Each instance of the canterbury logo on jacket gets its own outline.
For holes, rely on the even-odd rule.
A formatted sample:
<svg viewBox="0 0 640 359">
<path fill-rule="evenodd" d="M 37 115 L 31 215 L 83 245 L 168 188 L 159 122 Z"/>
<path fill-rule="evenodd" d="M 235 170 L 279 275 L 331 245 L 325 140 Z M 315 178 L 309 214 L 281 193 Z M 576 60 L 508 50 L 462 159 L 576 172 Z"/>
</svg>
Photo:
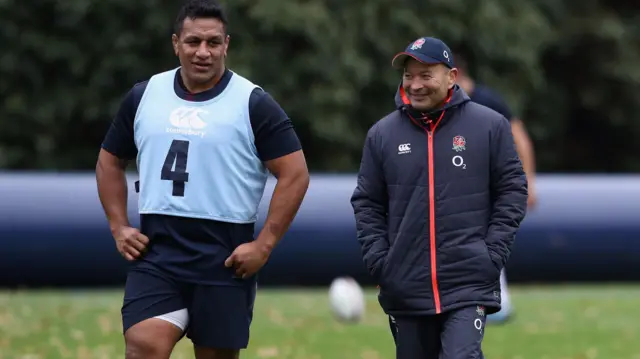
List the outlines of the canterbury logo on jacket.
<svg viewBox="0 0 640 359">
<path fill-rule="evenodd" d="M 370 273 L 380 286 L 379 301 L 385 312 L 392 315 L 413 314 L 435 314 L 470 305 L 486 305 L 488 315 L 500 310 L 499 275 L 509 256 L 516 232 L 526 212 L 527 180 L 515 148 L 509 122 L 499 113 L 471 101 L 461 88 L 455 86 L 443 110 L 427 116 L 412 111 L 401 89 L 396 97 L 397 109 L 376 123 L 367 133 L 356 188 L 351 199 L 357 226 L 357 237 L 361 246 L 364 262 Z"/>
</svg>

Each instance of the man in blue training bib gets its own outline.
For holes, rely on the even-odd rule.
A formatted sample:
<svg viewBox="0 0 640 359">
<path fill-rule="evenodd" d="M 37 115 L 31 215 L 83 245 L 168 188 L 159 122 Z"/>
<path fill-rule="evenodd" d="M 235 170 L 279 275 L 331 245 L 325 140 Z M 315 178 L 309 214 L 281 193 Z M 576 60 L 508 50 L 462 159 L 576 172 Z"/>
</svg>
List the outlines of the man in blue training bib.
<svg viewBox="0 0 640 359">
<path fill-rule="evenodd" d="M 194 342 L 196 359 L 239 358 L 239 350 L 247 347 L 257 283 L 256 276 L 296 215 L 309 184 L 309 174 L 299 140 L 287 115 L 266 91 L 224 66 L 230 39 L 226 31 L 227 18 L 220 6 L 211 0 L 189 0 L 181 9 L 176 20 L 172 43 L 180 62 L 179 68 L 157 74 L 133 87 L 126 96 L 102 144 L 96 170 L 99 195 L 119 252 L 131 263 L 126 282 L 122 315 L 127 358 L 169 358 L 175 345 L 185 335 Z M 140 230 L 131 227 L 127 217 L 127 187 L 124 174 L 127 162 L 136 159 L 140 180 L 136 185 L 139 196 Z M 254 225 L 269 171 L 278 179 L 263 229 L 254 241 Z"/>
</svg>

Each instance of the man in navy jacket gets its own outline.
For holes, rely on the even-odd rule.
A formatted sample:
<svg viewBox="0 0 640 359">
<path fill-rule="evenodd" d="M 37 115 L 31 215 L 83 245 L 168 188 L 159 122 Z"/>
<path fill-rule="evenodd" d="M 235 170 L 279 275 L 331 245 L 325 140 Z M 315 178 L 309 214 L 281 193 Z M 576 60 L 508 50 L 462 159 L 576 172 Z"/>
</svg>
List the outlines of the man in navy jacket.
<svg viewBox="0 0 640 359">
<path fill-rule="evenodd" d="M 517 153 L 508 120 L 495 111 L 473 102 L 456 83 L 457 71 L 450 48 L 439 39 L 425 37 L 416 40 L 392 60 L 393 67 L 404 70 L 397 109 L 372 126 L 366 137 L 356 188 L 351 199 L 356 219 L 358 240 L 361 246 L 364 263 L 380 287 L 379 301 L 384 311 L 395 320 L 397 359 L 427 358 L 454 359 L 482 358 L 481 345 L 487 315 L 500 310 L 500 272 L 507 260 L 519 226 L 525 215 L 527 203 L 527 180 Z"/>
</svg>

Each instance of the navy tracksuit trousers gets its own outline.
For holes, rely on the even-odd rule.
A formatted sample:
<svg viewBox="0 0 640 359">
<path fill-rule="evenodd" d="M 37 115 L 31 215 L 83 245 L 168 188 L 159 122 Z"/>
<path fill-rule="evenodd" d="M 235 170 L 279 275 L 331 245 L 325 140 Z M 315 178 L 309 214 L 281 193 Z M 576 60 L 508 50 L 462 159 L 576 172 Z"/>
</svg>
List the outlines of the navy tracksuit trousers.
<svg viewBox="0 0 640 359">
<path fill-rule="evenodd" d="M 403 316 L 389 317 L 390 328 L 396 345 L 396 359 L 484 359 L 481 347 L 484 334 L 486 320 L 485 309 L 481 306 L 470 306 L 437 315 L 425 316 Z"/>
</svg>

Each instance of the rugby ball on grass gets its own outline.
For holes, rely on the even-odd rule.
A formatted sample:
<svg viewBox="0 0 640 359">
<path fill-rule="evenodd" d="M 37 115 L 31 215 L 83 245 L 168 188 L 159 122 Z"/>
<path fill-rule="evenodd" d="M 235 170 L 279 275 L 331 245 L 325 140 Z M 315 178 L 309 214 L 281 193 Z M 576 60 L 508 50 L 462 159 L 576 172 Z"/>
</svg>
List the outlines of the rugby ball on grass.
<svg viewBox="0 0 640 359">
<path fill-rule="evenodd" d="M 329 289 L 329 300 L 331 309 L 334 316 L 341 322 L 355 323 L 361 320 L 364 314 L 365 308 L 365 302 L 363 290 L 359 284 L 351 277 L 338 277 L 333 280 Z"/>
</svg>

